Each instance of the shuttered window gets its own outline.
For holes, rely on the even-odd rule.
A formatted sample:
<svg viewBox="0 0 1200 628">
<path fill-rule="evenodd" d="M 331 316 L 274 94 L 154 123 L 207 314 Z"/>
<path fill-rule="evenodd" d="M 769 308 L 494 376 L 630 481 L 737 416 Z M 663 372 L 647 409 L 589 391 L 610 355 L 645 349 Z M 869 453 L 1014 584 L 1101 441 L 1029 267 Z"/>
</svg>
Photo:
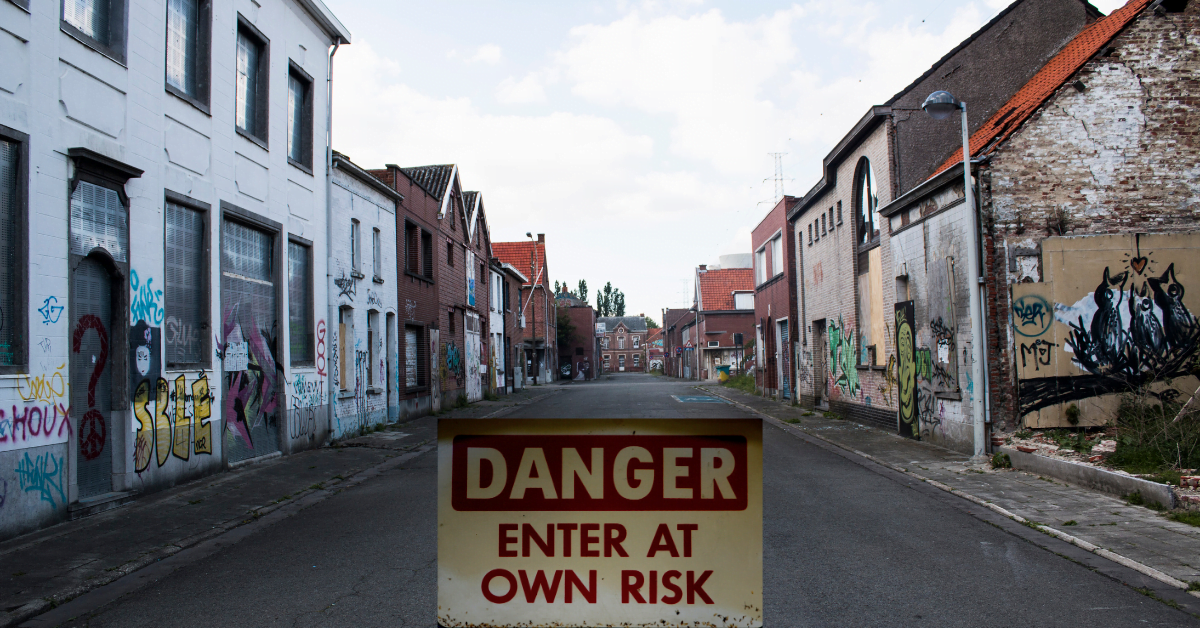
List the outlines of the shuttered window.
<svg viewBox="0 0 1200 628">
<path fill-rule="evenodd" d="M 262 141 L 267 140 L 267 83 L 266 78 L 268 61 L 267 42 L 255 33 L 252 26 L 239 19 L 237 38 L 235 90 L 235 121 L 238 129 Z"/>
<path fill-rule="evenodd" d="M 64 0 L 63 11 L 63 20 L 84 34 L 102 44 L 106 45 L 110 44 L 109 37 L 110 0 Z"/>
<path fill-rule="evenodd" d="M 421 239 L 423 269 L 423 275 L 432 281 L 434 272 L 433 265 L 434 267 L 433 258 L 434 258 L 432 233 L 422 232 Z"/>
<path fill-rule="evenodd" d="M 192 365 L 204 363 L 206 340 L 209 335 L 205 308 L 208 280 L 204 267 L 205 217 L 203 212 L 171 202 L 166 202 L 165 288 L 165 330 L 166 358 L 169 365 Z"/>
<path fill-rule="evenodd" d="M 128 243 L 126 211 L 116 190 L 99 186 L 85 181 L 79 181 L 71 197 L 71 252 L 80 255 L 86 255 L 96 248 L 103 248 L 118 262 L 128 262 L 127 255 Z"/>
<path fill-rule="evenodd" d="M 405 332 L 405 384 L 406 388 L 415 388 L 419 386 L 419 365 L 418 358 L 419 328 L 410 327 L 406 327 Z"/>
<path fill-rule="evenodd" d="M 419 265 L 420 255 L 420 234 L 418 228 L 413 223 L 405 222 L 405 271 L 416 274 L 420 273 Z"/>
<path fill-rule="evenodd" d="M 21 362 L 21 352 L 16 345 L 20 340 L 17 334 L 18 314 L 22 308 L 23 289 L 19 291 L 20 285 L 17 273 L 24 271 L 19 254 L 23 238 L 20 232 L 21 216 L 19 180 L 20 144 L 0 139 L 0 366 L 12 366 Z"/>
<path fill-rule="evenodd" d="M 288 112 L 288 158 L 295 164 L 311 170 L 313 160 L 313 148 L 312 79 L 293 63 L 289 71 Z"/>
<path fill-rule="evenodd" d="M 312 300 L 311 258 L 309 247 L 297 242 L 288 242 L 289 342 L 291 355 L 290 360 L 293 365 L 314 363 Z"/>
<path fill-rule="evenodd" d="M 376 227 L 373 231 L 372 250 L 373 248 L 373 278 L 378 279 L 382 277 L 382 259 L 381 232 Z"/>
<path fill-rule="evenodd" d="M 201 40 L 208 35 L 201 21 L 202 12 L 201 8 L 202 0 L 168 0 L 167 4 L 166 77 L 167 83 L 184 94 L 198 100 L 207 101 L 207 95 L 204 91 L 205 67 L 202 58 L 207 49 L 206 42 Z"/>
</svg>

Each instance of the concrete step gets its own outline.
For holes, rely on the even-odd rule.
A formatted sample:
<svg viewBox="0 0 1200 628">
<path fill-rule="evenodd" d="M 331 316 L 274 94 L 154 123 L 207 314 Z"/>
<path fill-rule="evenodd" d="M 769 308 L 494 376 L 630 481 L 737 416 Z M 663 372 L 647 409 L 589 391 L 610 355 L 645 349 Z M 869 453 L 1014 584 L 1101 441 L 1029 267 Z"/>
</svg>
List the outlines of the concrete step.
<svg viewBox="0 0 1200 628">
<path fill-rule="evenodd" d="M 70 520 L 75 520 L 119 507 L 134 500 L 139 494 L 135 491 L 126 491 L 124 492 L 111 492 L 82 499 L 70 505 L 68 509 Z"/>
</svg>

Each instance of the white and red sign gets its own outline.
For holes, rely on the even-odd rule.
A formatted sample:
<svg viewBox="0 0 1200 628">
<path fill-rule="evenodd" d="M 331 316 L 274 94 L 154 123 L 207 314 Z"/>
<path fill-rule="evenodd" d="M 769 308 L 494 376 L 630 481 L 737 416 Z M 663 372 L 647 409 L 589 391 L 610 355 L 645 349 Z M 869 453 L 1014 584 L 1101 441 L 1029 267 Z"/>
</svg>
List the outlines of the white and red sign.
<svg viewBox="0 0 1200 628">
<path fill-rule="evenodd" d="M 673 420 L 467 420 L 439 420 L 438 623 L 443 626 L 762 626 L 762 439 L 759 419 Z"/>
</svg>

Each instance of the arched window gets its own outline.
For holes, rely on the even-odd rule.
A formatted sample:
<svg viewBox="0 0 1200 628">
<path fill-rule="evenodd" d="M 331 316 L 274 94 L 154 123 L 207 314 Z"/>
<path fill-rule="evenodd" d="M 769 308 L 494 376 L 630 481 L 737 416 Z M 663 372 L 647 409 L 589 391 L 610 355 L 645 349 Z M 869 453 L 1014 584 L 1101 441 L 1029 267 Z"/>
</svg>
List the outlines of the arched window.
<svg viewBox="0 0 1200 628">
<path fill-rule="evenodd" d="M 856 214 L 856 223 L 859 245 L 866 244 L 878 238 L 880 218 L 878 214 L 878 191 L 872 167 L 868 159 L 864 157 L 859 163 L 855 190 Z"/>
</svg>

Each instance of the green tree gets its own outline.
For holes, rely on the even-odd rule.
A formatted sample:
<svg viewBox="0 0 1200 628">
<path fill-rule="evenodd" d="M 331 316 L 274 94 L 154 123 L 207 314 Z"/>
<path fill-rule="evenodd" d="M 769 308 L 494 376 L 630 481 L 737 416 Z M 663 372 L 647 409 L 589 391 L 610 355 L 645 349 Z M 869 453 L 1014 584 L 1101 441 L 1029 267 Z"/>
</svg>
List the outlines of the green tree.
<svg viewBox="0 0 1200 628">
<path fill-rule="evenodd" d="M 620 317 L 625 315 L 625 297 L 622 291 L 616 290 L 614 296 L 613 307 L 614 315 Z"/>
<path fill-rule="evenodd" d="M 581 279 L 578 283 L 577 291 L 577 295 L 579 299 L 585 303 L 587 302 L 588 294 L 588 289 L 586 280 Z"/>
<path fill-rule="evenodd" d="M 645 317 L 645 321 L 648 329 L 656 329 L 660 328 L 660 325 L 650 317 Z"/>
<path fill-rule="evenodd" d="M 575 332 L 576 328 L 571 321 L 567 308 L 556 308 L 557 316 L 557 341 L 559 347 L 568 347 L 574 344 Z"/>
</svg>

